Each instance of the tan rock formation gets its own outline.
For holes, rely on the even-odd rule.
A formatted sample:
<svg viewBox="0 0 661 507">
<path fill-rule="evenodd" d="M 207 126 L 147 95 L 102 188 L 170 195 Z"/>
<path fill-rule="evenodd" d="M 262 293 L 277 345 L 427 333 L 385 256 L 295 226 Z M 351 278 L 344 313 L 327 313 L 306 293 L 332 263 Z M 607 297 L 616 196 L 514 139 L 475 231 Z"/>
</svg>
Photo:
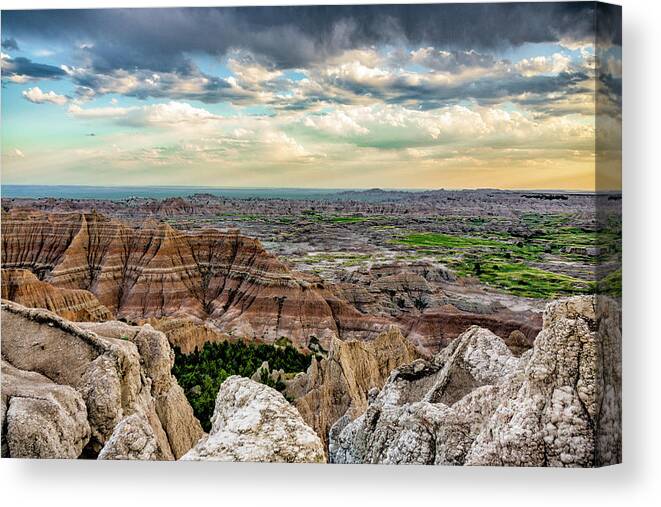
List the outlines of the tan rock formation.
<svg viewBox="0 0 661 507">
<path fill-rule="evenodd" d="M 2 301 L 2 358 L 16 369 L 41 375 L 57 386 L 72 388 L 81 396 L 86 408 L 86 416 L 90 431 L 82 455 L 86 457 L 96 457 L 108 441 L 122 419 L 136 413 L 148 420 L 157 444 L 154 456 L 160 459 L 173 459 L 183 454 L 202 434 L 201 427 L 176 380 L 170 373 L 173 355 L 165 336 L 149 326 L 136 327 L 117 322 L 75 324 L 45 310 L 29 309 L 15 303 Z M 6 383 L 3 375 L 2 386 L 3 398 L 11 392 L 11 384 Z M 48 417 L 36 406 L 32 418 Z M 8 434 L 8 441 L 14 437 Z"/>
<path fill-rule="evenodd" d="M 156 329 L 164 333 L 167 337 L 172 347 L 177 347 L 183 354 L 189 354 L 197 349 L 201 349 L 205 343 L 219 342 L 234 339 L 229 335 L 222 332 L 211 323 L 207 321 L 196 320 L 184 318 L 165 318 L 159 319 L 153 318 L 146 321 Z"/>
<path fill-rule="evenodd" d="M 175 230 L 167 224 L 148 220 L 137 229 L 95 213 L 51 214 L 33 211 L 15 210 L 3 213 L 2 255 L 5 268 L 28 269 L 39 278 L 59 288 L 89 290 L 118 318 L 136 321 L 152 318 L 175 317 L 209 320 L 218 328 L 226 332 L 272 342 L 284 335 L 303 350 L 313 335 L 327 349 L 332 338 L 368 338 L 376 336 L 385 326 L 385 320 L 364 315 L 320 281 L 311 282 L 292 272 L 274 256 L 265 251 L 258 240 L 242 236 L 236 231 L 204 230 L 189 234 Z"/>
<path fill-rule="evenodd" d="M 557 301 L 548 305 L 544 315 L 544 325 L 531 350 L 516 358 L 509 351 L 502 340 L 485 330 L 473 327 L 431 361 L 417 361 L 394 370 L 384 387 L 365 412 L 353 421 L 348 417 L 341 418 L 330 430 L 329 458 L 334 463 L 396 463 L 588 467 L 619 463 L 621 459 L 621 322 L 619 305 L 615 301 L 600 297 L 580 296 Z"/>
<path fill-rule="evenodd" d="M 294 404 L 308 424 L 312 426 L 326 444 L 329 429 L 336 420 L 346 414 L 353 418 L 360 414 L 367 408 L 369 390 L 376 388 L 381 388 L 391 371 L 399 365 L 410 362 L 420 355 L 401 334 L 398 329 L 393 327 L 370 342 L 333 340 L 327 358 L 313 361 L 307 373 L 299 375 L 288 383 L 286 394 L 294 399 Z"/>
<path fill-rule="evenodd" d="M 20 370 L 2 360 L 2 456 L 22 458 L 78 458 L 90 437 L 90 430 L 85 403 L 80 393 L 68 386 L 56 384 L 44 376 L 34 372 Z"/>
<path fill-rule="evenodd" d="M 199 437 L 201 430 L 199 423 L 195 417 L 182 389 L 178 384 L 171 372 L 174 361 L 174 354 L 164 334 L 153 329 L 150 325 L 138 326 L 132 326 L 116 321 L 101 323 L 80 323 L 81 328 L 89 330 L 103 337 L 122 340 L 127 340 L 136 345 L 141 361 L 141 366 L 151 381 L 151 395 L 154 401 L 156 413 L 167 437 L 169 446 L 175 457 L 179 457 L 194 445 Z"/>
<path fill-rule="evenodd" d="M 430 353 L 436 353 L 453 341 L 469 327 L 475 325 L 488 329 L 505 340 L 508 345 L 520 355 L 525 350 L 530 348 L 535 338 L 541 329 L 542 321 L 541 315 L 528 312 L 512 312 L 505 309 L 486 314 L 460 310 L 452 305 L 444 305 L 425 312 L 418 317 L 403 319 L 402 325 L 403 331 L 410 341 L 422 349 Z"/>
<path fill-rule="evenodd" d="M 303 420 L 294 407 L 290 405 L 280 393 L 272 388 L 243 377 L 231 376 L 222 384 L 217 396 L 210 434 L 199 441 L 196 446 L 183 456 L 182 460 L 245 461 L 258 462 L 321 463 L 325 462 L 325 454 L 321 441 L 315 432 Z"/>
<path fill-rule="evenodd" d="M 80 321 L 100 321 L 112 319 L 112 313 L 98 301 L 95 295 L 86 290 L 59 288 L 54 286 L 49 283 L 41 281 L 31 272 L 25 269 L 2 269 L 2 298 L 11 300 L 28 307 L 47 309 L 69 320 Z"/>
</svg>

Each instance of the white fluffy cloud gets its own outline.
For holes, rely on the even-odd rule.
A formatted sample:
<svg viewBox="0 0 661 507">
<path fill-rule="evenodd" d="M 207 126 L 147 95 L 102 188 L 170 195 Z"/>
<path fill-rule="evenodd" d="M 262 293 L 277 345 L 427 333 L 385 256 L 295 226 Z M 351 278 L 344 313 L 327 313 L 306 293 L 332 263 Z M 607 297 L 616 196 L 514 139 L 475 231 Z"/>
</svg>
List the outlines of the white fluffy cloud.
<svg viewBox="0 0 661 507">
<path fill-rule="evenodd" d="M 526 77 L 530 77 L 542 74 L 555 74 L 569 70 L 571 62 L 571 59 L 567 56 L 560 53 L 554 53 L 551 57 L 541 56 L 524 59 L 515 64 L 514 68 Z"/>
<path fill-rule="evenodd" d="M 74 104 L 69 107 L 69 112 L 73 117 L 83 119 L 106 119 L 115 120 L 120 123 L 136 127 L 155 126 L 172 126 L 170 127 L 197 125 L 211 121 L 223 119 L 219 116 L 215 115 L 204 109 L 194 107 L 187 103 L 175 101 L 171 101 L 167 103 L 154 104 L 138 107 L 113 107 L 83 108 Z"/>
<path fill-rule="evenodd" d="M 282 71 L 278 70 L 270 70 L 257 62 L 249 55 L 236 52 L 228 58 L 227 66 L 236 77 L 236 81 L 244 85 L 251 86 L 274 80 L 282 76 Z"/>
<path fill-rule="evenodd" d="M 518 111 L 509 111 L 500 107 L 485 107 L 474 104 L 470 107 L 457 105 L 427 111 L 413 110 L 397 105 L 346 106 L 328 113 L 303 116 L 300 123 L 303 127 L 326 134 L 329 140 L 336 139 L 344 144 L 347 140 L 361 146 L 404 146 L 417 147 L 453 144 L 464 146 L 492 146 L 504 143 L 520 146 L 551 146 L 563 143 L 574 146 L 582 146 L 594 141 L 594 125 L 581 123 L 576 117 L 538 117 Z"/>
<path fill-rule="evenodd" d="M 365 127 L 361 126 L 352 116 L 341 110 L 337 110 L 327 114 L 316 116 L 306 116 L 303 122 L 305 126 L 339 136 L 343 136 L 367 134 L 370 131 Z"/>
<path fill-rule="evenodd" d="M 222 119 L 220 117 L 211 113 L 205 109 L 193 107 L 189 104 L 184 102 L 171 101 L 167 103 L 156 104 L 130 110 L 126 118 L 126 123 L 137 126 L 160 125 L 168 125 L 173 126 L 185 124 L 187 125 L 204 123 L 210 121 Z"/>
<path fill-rule="evenodd" d="M 37 104 L 50 103 L 58 105 L 63 105 L 67 103 L 68 99 L 66 96 L 60 95 L 52 91 L 44 92 L 38 87 L 34 87 L 26 90 L 22 92 L 23 97 L 29 101 Z"/>
</svg>

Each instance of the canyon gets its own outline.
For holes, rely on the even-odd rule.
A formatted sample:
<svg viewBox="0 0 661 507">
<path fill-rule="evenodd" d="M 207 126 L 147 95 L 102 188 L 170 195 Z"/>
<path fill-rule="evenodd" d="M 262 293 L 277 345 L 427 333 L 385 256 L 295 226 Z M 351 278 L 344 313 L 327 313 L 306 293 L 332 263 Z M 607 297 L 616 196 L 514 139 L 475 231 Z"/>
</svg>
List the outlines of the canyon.
<svg viewBox="0 0 661 507">
<path fill-rule="evenodd" d="M 441 265 L 423 262 L 410 267 L 392 263 L 374 266 L 362 274 L 356 272 L 344 282 L 332 283 L 310 273 L 297 272 L 266 250 L 258 240 L 241 235 L 237 230 L 204 229 L 192 232 L 177 231 L 167 223 L 149 219 L 135 226 L 96 213 L 49 213 L 31 210 L 13 210 L 2 214 L 3 297 L 31 306 L 48 308 L 72 320 L 102 320 L 109 317 L 136 323 L 152 322 L 158 327 L 179 329 L 173 343 L 190 350 L 224 336 L 247 338 L 271 344 L 283 336 L 302 350 L 309 350 L 312 342 L 328 350 L 333 339 L 371 340 L 394 324 L 423 352 L 437 352 L 473 322 L 483 325 L 507 339 L 515 331 L 525 336 L 529 344 L 541 327 L 541 312 L 536 302 L 525 302 L 512 310 L 500 302 L 480 303 L 489 296 L 457 279 Z M 423 300 L 428 308 L 417 309 L 414 302 Z"/>
<path fill-rule="evenodd" d="M 136 327 L 118 321 L 73 323 L 43 309 L 30 309 L 13 302 L 2 302 L 2 457 L 295 462 L 591 467 L 621 462 L 621 314 L 618 302 L 606 297 L 576 296 L 547 304 L 543 326 L 531 349 L 516 357 L 502 339 L 488 330 L 473 325 L 435 356 L 420 356 L 394 327 L 372 342 L 334 342 L 328 358 L 314 360 L 308 371 L 289 380 L 285 394 L 295 399 L 292 404 L 274 389 L 247 378 L 232 375 L 219 387 L 210 433 L 204 434 L 171 370 L 174 355 L 164 334 L 148 325 Z"/>
<path fill-rule="evenodd" d="M 120 200 L 2 199 L 2 456 L 54 457 L 111 459 L 256 461 L 541 466 L 598 466 L 621 461 L 621 402 L 618 222 L 589 213 L 594 197 L 572 194 L 556 199 L 500 191 L 405 193 L 376 191 L 345 192 L 320 200 L 226 199 L 204 194 L 163 200 L 139 198 Z M 598 287 L 615 293 L 614 297 L 593 295 Z"/>
<path fill-rule="evenodd" d="M 49 214 L 37 212 L 4 213 L 2 244 L 3 268 L 28 270 L 45 282 L 42 287 L 52 290 L 86 290 L 117 318 L 135 322 L 150 318 L 183 317 L 199 323 L 207 320 L 226 333 L 272 342 L 283 335 L 302 348 L 306 348 L 311 336 L 327 347 L 332 337 L 367 337 L 377 333 L 386 324 L 382 320 L 363 315 L 336 295 L 321 280 L 309 280 L 292 272 L 274 256 L 265 251 L 258 241 L 241 235 L 236 231 L 206 230 L 189 234 L 177 231 L 168 225 L 149 220 L 134 228 L 96 213 L 84 214 Z M 39 303 L 22 297 L 25 303 Z M 10 286 L 5 292 L 10 296 Z"/>
</svg>

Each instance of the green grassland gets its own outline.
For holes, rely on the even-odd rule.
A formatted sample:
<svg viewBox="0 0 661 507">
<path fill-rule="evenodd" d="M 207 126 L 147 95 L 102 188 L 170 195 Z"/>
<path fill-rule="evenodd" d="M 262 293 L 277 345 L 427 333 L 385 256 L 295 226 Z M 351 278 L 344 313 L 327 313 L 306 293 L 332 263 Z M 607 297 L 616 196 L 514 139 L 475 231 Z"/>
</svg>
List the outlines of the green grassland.
<svg viewBox="0 0 661 507">
<path fill-rule="evenodd" d="M 469 234 L 452 234 L 428 232 L 407 232 L 399 235 L 392 241 L 396 244 L 405 245 L 424 255 L 433 255 L 453 269 L 461 276 L 474 276 L 484 283 L 519 296 L 548 299 L 568 295 L 592 293 L 598 291 L 616 295 L 621 291 L 621 276 L 614 274 L 607 276 L 597 285 L 592 277 L 588 280 L 539 268 L 534 264 L 541 264 L 551 258 L 561 262 L 574 263 L 596 267 L 598 263 L 619 258 L 621 254 L 621 227 L 617 221 L 611 221 L 606 228 L 584 228 L 574 225 L 571 215 L 550 215 L 528 214 L 521 217 L 521 221 L 526 227 L 526 234 L 495 232 L 487 230 L 474 231 Z M 482 223 L 471 218 L 467 222 Z"/>
</svg>

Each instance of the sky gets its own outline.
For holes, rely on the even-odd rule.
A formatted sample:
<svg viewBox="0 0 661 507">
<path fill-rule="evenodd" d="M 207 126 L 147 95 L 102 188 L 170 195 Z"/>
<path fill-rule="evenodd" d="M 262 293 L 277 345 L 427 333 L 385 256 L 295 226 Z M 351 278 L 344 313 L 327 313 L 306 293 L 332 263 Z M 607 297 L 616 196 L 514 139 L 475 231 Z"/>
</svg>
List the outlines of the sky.
<svg viewBox="0 0 661 507">
<path fill-rule="evenodd" d="M 620 189 L 621 49 L 620 12 L 587 2 L 528 4 L 466 4 L 362 6 L 55 10 L 2 12 L 2 184 L 115 185 L 185 185 L 229 187 L 388 188 Z"/>
</svg>

